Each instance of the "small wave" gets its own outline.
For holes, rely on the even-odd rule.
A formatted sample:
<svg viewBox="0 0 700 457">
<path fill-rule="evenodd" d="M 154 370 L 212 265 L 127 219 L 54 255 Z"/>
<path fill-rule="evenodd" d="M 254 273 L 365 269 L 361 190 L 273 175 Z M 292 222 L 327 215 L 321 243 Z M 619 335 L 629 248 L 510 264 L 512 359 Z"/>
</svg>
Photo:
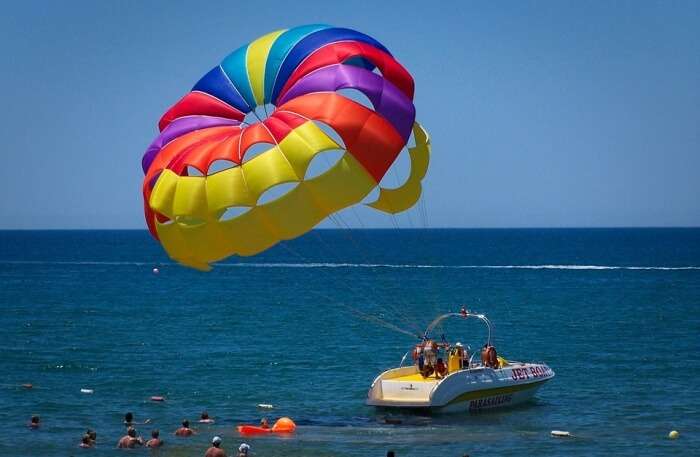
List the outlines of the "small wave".
<svg viewBox="0 0 700 457">
<path fill-rule="evenodd" d="M 405 269 L 511 269 L 534 270 L 654 270 L 667 271 L 690 270 L 700 270 L 700 266 L 630 266 L 596 265 L 551 264 L 533 265 L 446 265 L 412 264 L 360 263 L 340 263 L 318 262 L 297 263 L 277 262 L 242 262 L 238 263 L 215 263 L 219 267 L 250 268 L 382 268 Z M 84 265 L 107 266 L 146 266 L 177 265 L 170 262 L 114 261 L 78 261 L 0 260 L 0 264 L 47 265 Z"/>
<path fill-rule="evenodd" d="M 36 265 L 100 265 L 123 266 L 135 266 L 158 265 L 164 264 L 159 262 L 155 263 L 132 261 L 51 261 L 29 260 L 0 260 L 0 264 Z"/>
<path fill-rule="evenodd" d="M 396 264 L 352 263 L 234 263 L 220 263 L 216 266 L 231 267 L 278 268 L 385 268 L 408 269 L 515 269 L 538 270 L 700 270 L 700 266 L 669 267 L 665 266 L 616 266 L 594 265 L 557 265 L 553 264 L 539 265 L 438 265 L 416 264 Z"/>
</svg>

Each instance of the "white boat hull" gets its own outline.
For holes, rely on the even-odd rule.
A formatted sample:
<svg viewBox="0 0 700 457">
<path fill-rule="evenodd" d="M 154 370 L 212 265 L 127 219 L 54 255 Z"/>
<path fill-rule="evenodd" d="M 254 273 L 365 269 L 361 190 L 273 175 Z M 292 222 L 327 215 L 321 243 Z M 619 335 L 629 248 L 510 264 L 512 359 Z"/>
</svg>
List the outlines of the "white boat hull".
<svg viewBox="0 0 700 457">
<path fill-rule="evenodd" d="M 443 412 L 472 412 L 515 405 L 530 400 L 541 386 L 554 377 L 554 373 L 546 364 L 538 364 L 511 362 L 507 366 L 497 369 L 478 367 L 456 371 L 442 379 L 424 378 L 418 374 L 417 368 L 413 366 L 387 370 L 375 379 L 368 393 L 367 404 L 380 407 L 406 409 L 424 409 Z"/>
</svg>

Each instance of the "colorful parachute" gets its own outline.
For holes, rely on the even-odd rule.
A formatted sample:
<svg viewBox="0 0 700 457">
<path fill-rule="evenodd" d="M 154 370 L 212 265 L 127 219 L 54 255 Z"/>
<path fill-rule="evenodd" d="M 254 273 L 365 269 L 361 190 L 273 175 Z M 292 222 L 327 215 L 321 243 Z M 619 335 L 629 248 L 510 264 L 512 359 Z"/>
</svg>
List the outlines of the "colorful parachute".
<svg viewBox="0 0 700 457">
<path fill-rule="evenodd" d="M 413 133 L 416 146 L 409 148 L 411 171 L 407 183 L 396 189 L 380 189 L 379 198 L 369 206 L 392 214 L 412 207 L 421 195 L 421 182 L 427 170 L 430 150 L 428 135 L 415 120 L 413 79 L 380 42 L 357 31 L 323 25 L 309 25 L 272 32 L 233 52 L 197 82 L 194 88 L 164 114 L 159 123 L 160 133 L 143 155 L 143 192 L 146 222 L 152 235 L 160 241 L 172 259 L 194 268 L 209 269 L 209 263 L 234 255 L 255 255 L 281 241 L 301 236 L 331 214 L 362 201 L 379 183 Z M 345 151 L 339 161 L 321 175 L 306 177 L 310 162 L 319 153 L 339 149 Z M 296 183 L 295 187 L 275 200 L 263 203 L 259 199 L 267 190 L 284 183 Z M 364 93 L 374 110 L 342 94 L 344 88 Z M 273 105 L 273 111 L 266 119 L 255 122 L 249 120 L 257 107 Z M 269 146 L 263 153 L 247 159 L 246 152 L 259 143 Z M 227 160 L 229 167 L 215 172 L 213 163 Z M 330 126 L 343 145 L 323 131 Z M 233 208 L 237 216 L 225 218 Z"/>
</svg>

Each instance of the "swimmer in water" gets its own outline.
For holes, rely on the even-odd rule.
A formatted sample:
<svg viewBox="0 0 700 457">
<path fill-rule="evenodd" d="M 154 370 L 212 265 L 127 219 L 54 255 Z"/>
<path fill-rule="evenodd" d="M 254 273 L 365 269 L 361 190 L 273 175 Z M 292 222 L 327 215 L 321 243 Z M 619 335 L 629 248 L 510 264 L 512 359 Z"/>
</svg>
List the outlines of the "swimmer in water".
<svg viewBox="0 0 700 457">
<path fill-rule="evenodd" d="M 137 436 L 136 430 L 132 427 L 127 428 L 127 434 L 118 441 L 117 447 L 122 449 L 127 448 L 127 449 L 134 448 L 138 446 L 142 446 L 144 443 L 142 438 Z"/>
<path fill-rule="evenodd" d="M 207 412 L 205 411 L 203 411 L 198 422 L 201 423 L 210 424 L 215 422 L 213 418 L 210 418 Z"/>
<path fill-rule="evenodd" d="M 90 429 L 89 428 L 86 432 L 86 435 L 88 435 L 91 441 L 91 443 L 93 446 L 96 442 L 96 432 Z"/>
<path fill-rule="evenodd" d="M 150 439 L 146 442 L 146 446 L 150 448 L 156 448 L 160 447 L 165 443 L 159 437 L 159 431 L 158 429 L 154 429 L 151 433 L 151 439 Z"/>
<path fill-rule="evenodd" d="M 139 422 L 134 421 L 133 415 L 131 412 L 127 412 L 124 417 L 124 424 L 125 426 L 130 427 L 136 424 L 139 424 Z M 151 421 L 151 419 L 147 419 L 141 424 L 149 424 Z"/>
<path fill-rule="evenodd" d="M 215 436 L 212 440 L 212 446 L 208 448 L 206 452 L 204 457 L 226 457 L 225 451 L 221 447 L 222 440 L 219 436 Z"/>
<path fill-rule="evenodd" d="M 174 432 L 175 436 L 182 437 L 188 437 L 196 433 L 194 430 L 189 427 L 189 421 L 187 420 L 183 420 L 182 425 L 183 426 L 179 428 Z"/>
<path fill-rule="evenodd" d="M 246 443 L 242 443 L 239 447 L 238 452 L 239 450 L 238 457 L 247 457 L 250 450 L 250 446 Z"/>
<path fill-rule="evenodd" d="M 87 434 L 83 435 L 82 439 L 79 445 L 80 448 L 92 448 L 94 444 L 94 443 L 91 439 L 89 434 L 85 433 Z"/>
<path fill-rule="evenodd" d="M 264 429 L 269 429 L 270 427 L 267 418 L 262 418 L 260 422 L 260 427 Z"/>
<path fill-rule="evenodd" d="M 30 423 L 28 424 L 29 428 L 35 429 L 39 428 L 40 424 L 40 419 L 38 415 L 33 415 L 30 420 Z"/>
</svg>

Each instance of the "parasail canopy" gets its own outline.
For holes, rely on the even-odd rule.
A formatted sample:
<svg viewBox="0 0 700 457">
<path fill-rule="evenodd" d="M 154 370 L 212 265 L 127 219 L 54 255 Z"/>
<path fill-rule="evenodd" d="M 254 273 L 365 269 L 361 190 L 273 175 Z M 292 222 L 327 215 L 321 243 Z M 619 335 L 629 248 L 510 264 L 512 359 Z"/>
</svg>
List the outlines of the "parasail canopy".
<svg viewBox="0 0 700 457">
<path fill-rule="evenodd" d="M 253 256 L 278 243 L 304 234 L 333 213 L 362 202 L 381 181 L 412 136 L 416 145 L 409 148 L 411 169 L 407 182 L 395 189 L 380 188 L 379 198 L 368 206 L 392 214 L 411 208 L 420 198 L 422 180 L 428 168 L 430 145 L 426 131 L 415 121 L 414 83 L 410 74 L 379 41 L 357 31 L 323 25 L 308 25 L 272 32 L 234 51 L 196 83 L 192 90 L 165 112 L 159 123 L 160 133 L 147 149 L 142 159 L 145 220 L 152 235 L 159 240 L 172 259 L 197 269 L 209 269 L 211 263 L 232 255 Z M 311 177 L 308 167 L 318 154 L 341 149 L 342 157 L 321 175 Z M 272 202 L 260 199 L 268 190 L 284 184 L 294 187 Z M 369 100 L 368 107 L 347 95 L 347 90 L 357 91 Z M 256 108 L 271 106 L 272 112 L 264 119 L 257 117 Z M 254 155 L 249 151 L 262 148 L 263 152 Z"/>
</svg>

